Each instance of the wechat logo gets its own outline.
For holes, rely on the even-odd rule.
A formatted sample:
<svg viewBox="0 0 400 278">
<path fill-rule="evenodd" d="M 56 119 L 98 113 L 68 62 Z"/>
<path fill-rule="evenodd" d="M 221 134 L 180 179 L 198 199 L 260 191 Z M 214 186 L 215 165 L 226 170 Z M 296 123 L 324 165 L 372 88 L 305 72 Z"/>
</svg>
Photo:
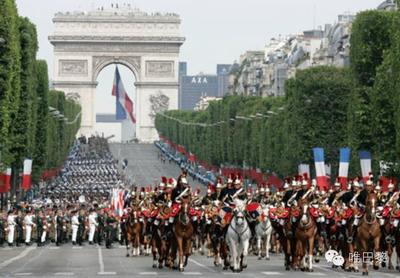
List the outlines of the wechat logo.
<svg viewBox="0 0 400 278">
<path fill-rule="evenodd" d="M 332 265 L 338 266 L 342 266 L 344 263 L 344 259 L 342 255 L 338 255 L 340 254 L 335 250 L 330 250 L 325 253 L 325 257 L 328 263 L 329 262 L 334 264 Z"/>
</svg>

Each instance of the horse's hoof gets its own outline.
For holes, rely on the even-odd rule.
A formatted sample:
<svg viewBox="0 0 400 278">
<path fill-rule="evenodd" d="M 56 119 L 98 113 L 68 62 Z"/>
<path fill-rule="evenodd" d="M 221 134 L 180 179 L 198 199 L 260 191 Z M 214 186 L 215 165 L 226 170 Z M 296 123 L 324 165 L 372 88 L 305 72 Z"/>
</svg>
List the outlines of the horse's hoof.
<svg viewBox="0 0 400 278">
<path fill-rule="evenodd" d="M 270 260 L 270 257 L 266 257 L 266 260 Z"/>
<path fill-rule="evenodd" d="M 181 272 L 184 272 L 184 268 L 179 268 L 180 273 Z"/>
<path fill-rule="evenodd" d="M 289 265 L 288 267 L 287 265 L 285 268 L 286 271 L 289 271 L 290 269 Z"/>
<path fill-rule="evenodd" d="M 367 271 L 363 271 L 362 274 L 364 276 L 368 275 L 368 272 Z"/>
<path fill-rule="evenodd" d="M 158 266 L 155 264 L 153 264 L 152 267 L 155 268 Z"/>
<path fill-rule="evenodd" d="M 400 270 L 400 266 L 398 266 L 400 265 L 396 266 L 396 270 Z"/>
<path fill-rule="evenodd" d="M 245 265 L 244 266 L 243 264 L 242 269 L 246 269 L 247 268 L 247 264 Z"/>
<path fill-rule="evenodd" d="M 388 268 L 390 270 L 394 270 L 394 267 L 391 265 L 389 265 Z"/>
<path fill-rule="evenodd" d="M 384 262 L 382 262 L 381 265 L 383 268 L 386 267 L 386 263 Z"/>
<path fill-rule="evenodd" d="M 359 271 L 359 269 L 353 269 L 353 271 L 358 273 Z"/>
<path fill-rule="evenodd" d="M 310 272 L 313 272 L 314 270 L 312 268 L 307 270 Z"/>
<path fill-rule="evenodd" d="M 129 257 L 131 255 L 127 254 L 126 253 L 126 257 Z"/>
<path fill-rule="evenodd" d="M 261 260 L 263 258 L 260 256 L 259 255 L 258 260 Z"/>
<path fill-rule="evenodd" d="M 161 264 L 159 264 L 158 268 L 161 269 L 163 268 L 163 265 Z"/>
<path fill-rule="evenodd" d="M 228 268 L 229 267 L 225 266 L 224 265 L 223 270 L 228 270 Z"/>
<path fill-rule="evenodd" d="M 300 270 L 304 272 L 306 269 L 305 267 L 301 267 Z"/>
</svg>

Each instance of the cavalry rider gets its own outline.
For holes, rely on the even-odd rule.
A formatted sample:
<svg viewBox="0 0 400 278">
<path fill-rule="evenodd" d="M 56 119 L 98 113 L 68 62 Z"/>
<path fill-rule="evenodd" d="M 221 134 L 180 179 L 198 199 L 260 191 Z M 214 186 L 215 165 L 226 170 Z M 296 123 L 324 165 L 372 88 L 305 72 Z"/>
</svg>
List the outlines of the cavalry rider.
<svg viewBox="0 0 400 278">
<path fill-rule="evenodd" d="M 353 181 L 352 186 L 352 191 L 346 191 L 341 198 L 342 202 L 345 204 L 345 208 L 360 208 L 360 203 L 358 199 L 363 189 L 357 178 Z M 355 238 L 359 221 L 360 216 L 358 215 L 353 215 L 354 219 L 353 224 L 351 228 L 351 235 L 346 242 L 351 243 L 355 242 Z M 364 195 L 366 191 L 364 191 L 363 195 Z M 359 200 L 361 200 L 361 202 L 364 197 Z M 366 196 L 365 199 L 366 201 Z M 361 205 L 362 207 L 362 202 Z M 353 213 L 354 214 L 354 210 Z"/>
<path fill-rule="evenodd" d="M 224 202 L 234 195 L 236 191 L 234 187 L 233 186 L 233 182 L 235 178 L 234 174 L 230 174 L 228 178 L 226 187 L 222 188 L 221 192 L 218 198 L 218 200 Z"/>
<path fill-rule="evenodd" d="M 171 195 L 172 207 L 172 211 L 176 214 L 179 209 L 179 205 L 181 201 L 181 198 L 185 198 L 189 196 L 191 194 L 187 179 L 187 171 L 183 170 L 181 175 L 179 176 L 177 180 L 177 184 L 175 188 L 173 188 Z M 168 239 L 172 236 L 172 232 L 173 224 L 175 220 L 174 216 L 170 215 L 168 223 L 166 226 L 166 235 Z M 170 182 L 173 183 L 172 179 Z"/>
<path fill-rule="evenodd" d="M 328 205 L 331 206 L 332 206 L 333 202 L 338 194 L 341 192 L 341 185 L 339 181 L 339 178 L 337 178 L 333 188 L 333 191 L 329 194 L 328 201 Z"/>
<path fill-rule="evenodd" d="M 202 199 L 202 203 L 200 203 L 204 206 L 208 206 L 212 204 L 217 198 L 217 195 L 215 191 L 215 187 L 211 182 L 208 186 L 207 190 L 207 194 Z"/>
<path fill-rule="evenodd" d="M 282 201 L 286 207 L 289 205 L 289 201 L 295 193 L 294 188 L 297 187 L 297 183 L 294 179 L 292 183 L 290 183 L 290 179 L 288 178 L 287 177 L 286 182 L 284 185 L 284 194 L 282 200 Z"/>
<path fill-rule="evenodd" d="M 222 177 L 218 177 L 217 179 L 217 183 L 215 188 L 216 200 L 221 200 L 219 199 L 222 191 L 225 187 Z"/>
</svg>

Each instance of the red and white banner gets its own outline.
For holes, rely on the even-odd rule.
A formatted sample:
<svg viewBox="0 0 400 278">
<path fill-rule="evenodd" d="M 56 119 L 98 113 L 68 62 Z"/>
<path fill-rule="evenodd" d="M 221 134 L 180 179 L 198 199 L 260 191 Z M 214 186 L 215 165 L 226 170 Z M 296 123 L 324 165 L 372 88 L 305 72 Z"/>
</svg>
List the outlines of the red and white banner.
<svg viewBox="0 0 400 278">
<path fill-rule="evenodd" d="M 22 189 L 26 190 L 30 189 L 31 185 L 31 181 L 32 163 L 32 159 L 25 159 L 24 161 L 23 170 L 22 185 Z"/>
<path fill-rule="evenodd" d="M 7 168 L 7 170 L 1 173 L 0 174 L 0 193 L 6 193 L 10 191 L 11 187 L 11 168 Z"/>
</svg>

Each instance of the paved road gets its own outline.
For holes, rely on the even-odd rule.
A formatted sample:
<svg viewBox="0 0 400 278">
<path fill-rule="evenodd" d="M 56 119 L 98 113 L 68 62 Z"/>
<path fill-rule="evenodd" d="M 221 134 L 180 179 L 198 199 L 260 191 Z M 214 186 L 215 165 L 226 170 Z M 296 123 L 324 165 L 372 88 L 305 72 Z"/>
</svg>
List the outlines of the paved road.
<svg viewBox="0 0 400 278">
<path fill-rule="evenodd" d="M 156 182 L 159 183 L 162 176 L 172 177 L 177 178 L 181 172 L 179 166 L 174 162 L 161 163 L 158 157 L 159 150 L 152 144 L 137 144 L 133 143 L 125 144 L 120 144 L 114 143 L 110 145 L 111 151 L 115 157 L 121 161 L 126 158 L 128 160 L 128 164 L 126 176 L 131 178 L 138 186 L 152 185 Z M 188 182 L 195 187 L 199 187 L 203 190 L 206 187 L 189 178 Z"/>
<path fill-rule="evenodd" d="M 261 277 L 344 277 L 361 277 L 360 273 L 349 274 L 342 271 L 333 270 L 329 264 L 324 261 L 315 266 L 315 272 L 311 273 L 296 272 L 292 271 L 288 272 L 283 269 L 283 257 L 279 255 L 272 256 L 270 261 L 260 260 L 253 256 L 249 257 L 248 269 L 238 275 L 213 266 L 213 260 L 204 256 L 196 255 L 192 256 L 187 267 L 183 273 L 166 269 L 152 269 L 152 258 L 148 257 L 129 258 L 125 257 L 126 252 L 123 246 L 117 245 L 112 249 L 96 246 L 74 247 L 70 244 L 58 247 L 51 244 L 44 247 L 28 247 L 0 248 L 0 277 L 19 277 L 23 276 L 34 277 L 159 277 L 167 278 L 189 276 L 202 277 L 219 277 L 230 276 L 256 278 Z M 138 184 L 151 184 L 163 175 L 177 177 L 181 171 L 176 164 L 170 163 L 162 164 L 157 158 L 157 150 L 153 145 L 123 144 L 113 144 L 111 148 L 116 157 L 129 159 L 128 174 L 133 175 Z M 371 271 L 370 277 L 382 277 L 391 278 L 400 277 L 400 272 L 386 271 L 377 272 Z"/>
<path fill-rule="evenodd" d="M 114 249 L 107 249 L 103 247 L 93 246 L 73 247 L 69 245 L 58 247 L 49 245 L 44 247 L 0 248 L 0 277 L 18 277 L 22 276 L 37 277 L 140 277 L 162 277 L 166 278 L 190 276 L 201 277 L 219 277 L 230 276 L 256 278 L 261 277 L 265 278 L 270 277 L 349 277 L 353 278 L 361 277 L 361 273 L 346 273 L 340 270 L 334 270 L 324 261 L 316 265 L 314 273 L 287 271 L 283 270 L 283 258 L 279 255 L 273 255 L 270 261 L 263 260 L 259 261 L 254 255 L 249 258 L 248 269 L 239 274 L 228 271 L 224 271 L 219 267 L 214 267 L 212 259 L 198 255 L 193 255 L 183 273 L 167 269 L 152 269 L 152 257 L 143 257 L 129 258 L 125 257 L 125 250 L 123 246 L 116 245 Z M 383 270 L 378 272 L 371 271 L 369 277 L 379 278 L 384 277 L 390 278 L 400 277 L 400 272 Z"/>
</svg>

